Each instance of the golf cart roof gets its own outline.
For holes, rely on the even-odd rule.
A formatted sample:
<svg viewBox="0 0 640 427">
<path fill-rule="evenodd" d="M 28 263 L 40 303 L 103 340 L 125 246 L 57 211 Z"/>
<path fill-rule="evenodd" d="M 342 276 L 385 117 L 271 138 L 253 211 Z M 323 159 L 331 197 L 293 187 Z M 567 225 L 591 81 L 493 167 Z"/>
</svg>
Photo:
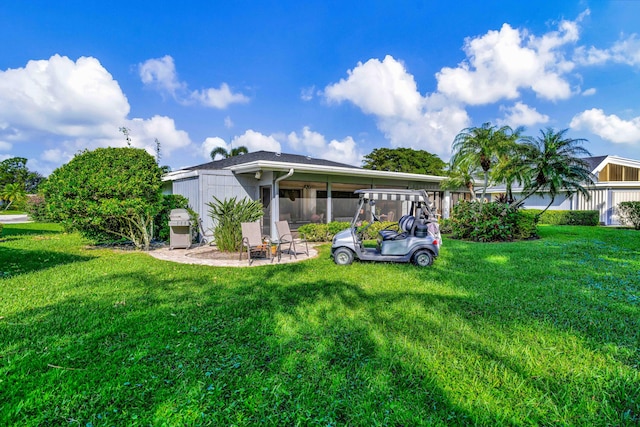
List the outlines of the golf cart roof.
<svg viewBox="0 0 640 427">
<path fill-rule="evenodd" d="M 371 200 L 394 201 L 406 201 L 430 203 L 428 196 L 425 190 L 392 189 L 365 189 L 361 190 L 356 190 L 354 193 L 359 195 L 361 199 Z"/>
</svg>

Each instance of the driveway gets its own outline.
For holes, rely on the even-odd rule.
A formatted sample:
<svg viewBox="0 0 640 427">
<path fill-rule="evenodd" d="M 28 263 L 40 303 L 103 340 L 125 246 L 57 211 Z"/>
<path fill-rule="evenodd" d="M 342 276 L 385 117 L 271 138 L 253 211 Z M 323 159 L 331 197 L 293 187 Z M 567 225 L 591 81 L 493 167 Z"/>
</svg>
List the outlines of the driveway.
<svg viewBox="0 0 640 427">
<path fill-rule="evenodd" d="M 0 223 L 6 223 L 4 224 L 13 223 L 20 223 L 31 222 L 26 214 L 20 214 L 18 215 L 0 215 Z"/>
</svg>

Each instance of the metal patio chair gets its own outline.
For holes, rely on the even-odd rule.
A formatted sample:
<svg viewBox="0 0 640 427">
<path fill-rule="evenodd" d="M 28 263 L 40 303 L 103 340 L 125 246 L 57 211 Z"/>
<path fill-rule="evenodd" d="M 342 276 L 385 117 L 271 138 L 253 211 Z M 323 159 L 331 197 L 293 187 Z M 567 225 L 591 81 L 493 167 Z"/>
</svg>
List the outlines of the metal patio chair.
<svg viewBox="0 0 640 427">
<path fill-rule="evenodd" d="M 280 262 L 283 246 L 289 245 L 287 250 L 291 258 L 293 255 L 297 260 L 297 252 L 295 240 L 291 231 L 289 225 L 287 221 L 277 221 L 276 224 L 276 229 L 278 237 L 278 246 L 277 248 L 278 260 Z M 308 258 L 309 254 L 308 245 L 306 239 L 299 239 L 301 243 L 305 244 L 305 253 Z"/>
<path fill-rule="evenodd" d="M 242 259 L 242 252 L 246 247 L 249 265 L 253 263 L 252 254 L 263 254 L 267 259 L 271 258 L 271 242 L 269 237 L 261 235 L 261 226 L 259 222 L 251 222 L 247 223 L 241 223 L 242 233 L 242 243 L 240 249 L 239 261 Z"/>
</svg>

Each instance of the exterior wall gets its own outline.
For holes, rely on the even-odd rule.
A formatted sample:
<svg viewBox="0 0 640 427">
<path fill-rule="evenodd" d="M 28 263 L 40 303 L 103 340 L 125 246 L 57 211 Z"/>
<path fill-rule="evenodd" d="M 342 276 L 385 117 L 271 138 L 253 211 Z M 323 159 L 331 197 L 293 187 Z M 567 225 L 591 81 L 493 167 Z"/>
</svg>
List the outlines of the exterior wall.
<svg viewBox="0 0 640 427">
<path fill-rule="evenodd" d="M 601 224 L 610 225 L 610 204 L 608 200 L 609 198 L 609 190 L 604 189 L 589 190 L 590 198 L 588 201 L 581 193 L 574 196 L 576 200 L 573 209 L 576 210 L 595 210 L 599 211 L 599 220 Z"/>
<path fill-rule="evenodd" d="M 235 174 L 228 170 L 198 170 L 198 176 L 173 181 L 171 187 L 171 193 L 185 196 L 189 201 L 189 205 L 199 214 L 203 221 L 203 227 L 208 235 L 214 223 L 208 215 L 209 208 L 206 204 L 213 201 L 214 196 L 220 200 L 236 197 L 240 199 L 247 197 L 253 200 L 260 200 L 260 186 L 270 187 L 272 196 L 269 216 L 272 220 L 278 218 L 280 211 L 279 188 L 299 188 L 286 185 L 288 181 L 296 182 L 301 191 L 301 199 L 299 203 L 304 203 L 301 211 L 308 213 L 315 209 L 320 199 L 311 195 L 318 190 L 313 187 L 313 191 L 303 183 L 316 183 L 315 187 L 320 183 L 325 185 L 327 197 L 323 202 L 324 211 L 323 222 L 331 219 L 332 203 L 331 194 L 332 190 L 337 191 L 343 187 L 362 189 L 369 188 L 397 188 L 424 189 L 430 192 L 437 192 L 439 198 L 436 204 L 440 204 L 441 214 L 448 218 L 448 206 L 450 198 L 444 204 L 441 198 L 443 194 L 438 183 L 434 183 L 380 178 L 370 178 L 358 176 L 302 173 L 297 173 L 279 182 L 275 181 L 280 177 L 285 176 L 286 172 L 264 171 L 260 173 Z M 271 234 L 275 232 L 273 227 L 264 226 L 265 233 L 271 228 Z"/>
<path fill-rule="evenodd" d="M 618 215 L 617 207 L 619 203 L 629 201 L 640 201 L 640 189 L 635 190 L 612 190 L 611 198 L 612 204 L 610 211 L 610 225 L 621 225 L 620 219 Z"/>
<path fill-rule="evenodd" d="M 189 204 L 200 216 L 203 221 L 203 226 L 206 231 L 213 227 L 213 222 L 209 216 L 207 203 L 212 202 L 214 196 L 221 200 L 236 197 L 240 199 L 248 197 L 254 200 L 259 199 L 258 185 L 259 181 L 252 177 L 238 176 L 234 175 L 231 171 L 221 170 L 215 170 L 211 171 L 207 171 L 199 176 L 182 180 L 173 181 L 173 194 L 181 194 L 189 200 Z"/>
<path fill-rule="evenodd" d="M 524 208 L 537 209 L 544 209 L 548 205 L 550 201 L 550 197 L 545 196 L 533 195 L 526 200 L 524 204 Z M 571 198 L 568 198 L 564 195 L 560 194 L 555 197 L 554 203 L 548 208 L 551 210 L 572 210 Z M 514 193 L 514 197 L 517 199 L 522 196 L 520 194 Z"/>
<path fill-rule="evenodd" d="M 173 181 L 172 193 L 184 196 L 189 200 L 189 206 L 193 209 L 199 212 L 200 205 L 199 182 L 198 177 L 193 177 L 195 178 L 190 178 L 181 180 Z"/>
<path fill-rule="evenodd" d="M 558 195 L 549 210 L 595 210 L 599 211 L 600 223 L 606 225 L 620 225 L 617 209 L 617 205 L 624 201 L 640 201 L 640 188 L 622 189 L 600 188 L 589 190 L 590 198 L 588 199 L 581 194 L 577 194 L 569 198 L 563 195 Z M 525 201 L 525 208 L 538 209 L 544 209 L 549 202 L 549 198 L 535 195 Z M 520 194 L 516 194 L 516 198 L 520 196 Z"/>
</svg>

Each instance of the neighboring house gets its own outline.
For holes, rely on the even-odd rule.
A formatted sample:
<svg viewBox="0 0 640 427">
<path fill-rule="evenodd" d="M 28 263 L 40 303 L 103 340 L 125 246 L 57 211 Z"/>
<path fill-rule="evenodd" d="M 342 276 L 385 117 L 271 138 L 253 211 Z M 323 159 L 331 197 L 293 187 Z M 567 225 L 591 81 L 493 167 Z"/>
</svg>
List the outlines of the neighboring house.
<svg viewBox="0 0 640 427">
<path fill-rule="evenodd" d="M 600 222 L 605 225 L 620 225 L 617 209 L 618 204 L 625 201 L 640 201 L 640 161 L 608 155 L 602 156 L 585 158 L 594 176 L 595 186 L 589 189 L 590 197 L 588 201 L 582 194 L 576 194 L 570 197 L 563 194 L 558 195 L 549 209 L 556 210 L 597 210 L 600 214 Z M 525 208 L 545 209 L 550 200 L 549 196 L 534 195 L 525 201 Z M 504 186 L 488 188 L 487 193 L 491 196 L 506 192 Z M 518 189 L 514 187 L 513 191 L 516 198 L 519 196 Z"/>
<path fill-rule="evenodd" d="M 288 219 L 293 229 L 303 224 L 313 222 L 350 221 L 357 205 L 357 198 L 353 192 L 358 189 L 377 188 L 425 189 L 434 202 L 437 212 L 447 218 L 452 205 L 462 198 L 469 198 L 462 188 L 460 192 L 441 191 L 440 183 L 445 177 L 426 175 L 370 170 L 345 164 L 293 154 L 259 151 L 211 162 L 168 173 L 163 177 L 165 193 L 182 195 L 188 198 L 190 205 L 203 219 L 205 230 L 212 228 L 213 224 L 209 216 L 207 203 L 212 202 L 214 196 L 220 200 L 234 197 L 260 200 L 264 207 L 263 232 L 270 235 L 275 232 L 273 224 L 278 220 Z M 400 212 L 400 207 L 389 201 L 376 204 L 376 212 L 384 218 L 397 219 L 396 212 Z"/>
</svg>

